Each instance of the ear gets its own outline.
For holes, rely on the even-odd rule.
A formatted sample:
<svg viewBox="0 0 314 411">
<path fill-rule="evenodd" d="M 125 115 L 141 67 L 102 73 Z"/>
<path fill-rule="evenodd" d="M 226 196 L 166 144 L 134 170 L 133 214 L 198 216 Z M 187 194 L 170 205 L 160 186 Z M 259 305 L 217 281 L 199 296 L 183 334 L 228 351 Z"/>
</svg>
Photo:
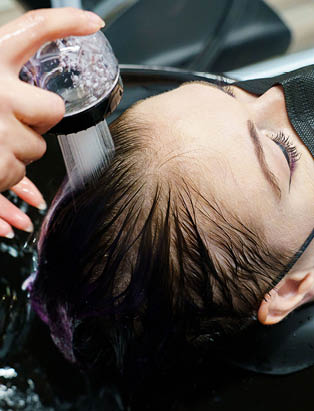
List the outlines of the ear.
<svg viewBox="0 0 314 411">
<path fill-rule="evenodd" d="M 287 274 L 269 293 L 265 295 L 258 311 L 258 320 L 263 324 L 268 325 L 278 323 L 297 307 L 313 299 L 314 295 L 314 268 L 310 270 L 300 271 L 291 274 Z"/>
</svg>

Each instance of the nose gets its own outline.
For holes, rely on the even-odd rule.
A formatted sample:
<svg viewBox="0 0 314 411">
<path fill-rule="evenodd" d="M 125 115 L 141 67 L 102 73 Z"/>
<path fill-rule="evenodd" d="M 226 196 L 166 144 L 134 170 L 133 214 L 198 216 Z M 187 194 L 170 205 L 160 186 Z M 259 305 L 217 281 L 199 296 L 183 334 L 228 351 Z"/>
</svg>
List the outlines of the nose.
<svg viewBox="0 0 314 411">
<path fill-rule="evenodd" d="M 272 87 L 259 97 L 255 99 L 251 107 L 252 113 L 256 122 L 257 126 L 261 129 L 271 130 L 275 131 L 284 130 L 288 131 L 290 133 L 295 133 L 295 132 L 290 122 L 286 109 L 284 92 L 282 86 L 277 85 Z"/>
</svg>

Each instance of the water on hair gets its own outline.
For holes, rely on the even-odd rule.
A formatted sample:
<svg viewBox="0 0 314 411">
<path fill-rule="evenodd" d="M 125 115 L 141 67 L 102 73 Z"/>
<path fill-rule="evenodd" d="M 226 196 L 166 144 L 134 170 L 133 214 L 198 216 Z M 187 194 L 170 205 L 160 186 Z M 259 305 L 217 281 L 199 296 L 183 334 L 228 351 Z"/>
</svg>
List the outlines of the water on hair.
<svg viewBox="0 0 314 411">
<path fill-rule="evenodd" d="M 69 180 L 73 190 L 85 186 L 87 183 L 96 184 L 103 170 L 107 167 L 114 155 L 114 145 L 110 131 L 105 119 L 96 125 L 79 132 L 66 135 L 59 135 L 58 140 L 61 148 Z"/>
</svg>

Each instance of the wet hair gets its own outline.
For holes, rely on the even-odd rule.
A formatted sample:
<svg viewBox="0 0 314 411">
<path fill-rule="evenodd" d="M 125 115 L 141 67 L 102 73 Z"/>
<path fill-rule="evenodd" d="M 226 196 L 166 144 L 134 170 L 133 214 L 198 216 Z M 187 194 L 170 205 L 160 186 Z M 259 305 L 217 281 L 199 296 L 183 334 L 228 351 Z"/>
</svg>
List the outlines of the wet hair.
<svg viewBox="0 0 314 411">
<path fill-rule="evenodd" d="M 109 369 L 117 369 L 124 374 L 127 367 L 156 366 L 172 363 L 185 346 L 203 347 L 219 337 L 235 333 L 254 321 L 259 306 L 266 292 L 273 288 L 277 274 L 282 271 L 291 255 L 279 247 L 270 249 L 259 227 L 255 227 L 253 222 L 245 223 L 233 212 L 227 210 L 214 196 L 206 197 L 194 186 L 187 173 L 182 172 L 181 163 L 169 163 L 165 172 L 150 150 L 150 127 L 142 120 L 134 118 L 130 109 L 109 126 L 117 149 L 113 161 L 103 173 L 98 184 L 73 193 L 66 183 L 57 195 L 44 222 L 39 243 L 38 271 L 31 290 L 32 307 L 48 325 L 53 339 L 66 358 L 84 368 L 91 368 L 101 364 Z"/>
</svg>

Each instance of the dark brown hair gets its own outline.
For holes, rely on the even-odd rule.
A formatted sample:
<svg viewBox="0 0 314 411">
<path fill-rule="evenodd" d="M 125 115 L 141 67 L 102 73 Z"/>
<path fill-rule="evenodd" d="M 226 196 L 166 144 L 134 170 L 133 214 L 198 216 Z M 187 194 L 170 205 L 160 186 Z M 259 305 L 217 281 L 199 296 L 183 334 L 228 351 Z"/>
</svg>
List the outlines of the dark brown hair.
<svg viewBox="0 0 314 411">
<path fill-rule="evenodd" d="M 259 230 L 253 225 L 242 222 L 235 212 L 230 212 L 216 198 L 205 198 L 181 170 L 171 165 L 165 173 L 160 173 L 149 153 L 149 125 L 133 117 L 131 108 L 110 126 L 116 149 L 115 157 L 96 185 L 74 193 L 63 187 L 57 197 L 43 226 L 40 242 L 38 272 L 31 291 L 33 307 L 50 328 L 53 339 L 68 359 L 84 367 L 92 367 L 100 363 L 117 368 L 122 372 L 129 366 L 158 365 L 170 362 L 186 344 L 197 346 L 206 344 L 220 336 L 237 332 L 252 322 L 265 293 L 273 287 L 275 279 L 291 258 L 279 247 L 270 249 Z"/>
</svg>

